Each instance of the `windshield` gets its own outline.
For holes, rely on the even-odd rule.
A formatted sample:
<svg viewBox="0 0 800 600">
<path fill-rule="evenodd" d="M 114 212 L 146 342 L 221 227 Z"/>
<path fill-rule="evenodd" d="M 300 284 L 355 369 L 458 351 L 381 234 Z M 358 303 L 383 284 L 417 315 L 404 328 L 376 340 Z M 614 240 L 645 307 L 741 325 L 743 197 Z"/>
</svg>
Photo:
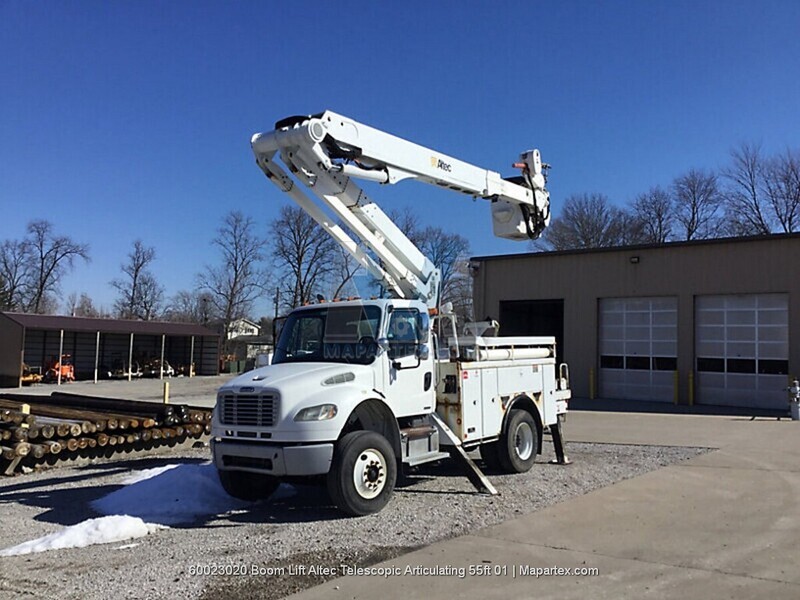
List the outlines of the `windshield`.
<svg viewBox="0 0 800 600">
<path fill-rule="evenodd" d="M 376 306 L 354 306 L 338 307 L 332 306 L 313 310 L 305 310 L 290 314 L 282 330 L 272 364 L 295 362 L 324 362 L 369 364 L 374 361 L 377 350 L 376 340 L 382 311 Z"/>
</svg>

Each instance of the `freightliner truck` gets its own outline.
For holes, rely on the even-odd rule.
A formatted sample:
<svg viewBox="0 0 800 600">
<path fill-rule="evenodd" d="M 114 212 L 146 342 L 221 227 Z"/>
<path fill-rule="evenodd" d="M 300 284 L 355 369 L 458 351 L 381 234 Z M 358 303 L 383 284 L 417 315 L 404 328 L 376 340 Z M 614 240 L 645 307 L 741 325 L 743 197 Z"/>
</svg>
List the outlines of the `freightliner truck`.
<svg viewBox="0 0 800 600">
<path fill-rule="evenodd" d="M 283 481 L 323 481 L 335 506 L 348 515 L 364 515 L 380 511 L 390 500 L 398 475 L 414 466 L 454 456 L 478 490 L 491 494 L 497 491 L 467 453 L 478 448 L 485 466 L 511 473 L 528 472 L 541 450 L 545 431 L 551 434 L 558 462 L 567 463 L 561 429 L 570 394 L 567 366 L 557 365 L 554 337 L 502 337 L 481 335 L 487 330 L 470 323 L 469 332 L 460 331 L 449 305 L 440 306 L 440 271 L 357 185 L 356 178 L 391 185 L 410 178 L 490 202 L 494 235 L 513 240 L 537 239 L 549 222 L 549 195 L 545 187 L 545 169 L 538 150 L 525 151 L 515 165 L 521 175 L 507 178 L 329 111 L 311 116 L 291 117 L 277 122 L 274 131 L 253 135 L 251 142 L 257 163 L 268 179 L 301 207 L 390 293 L 390 298 L 319 303 L 294 309 L 283 324 L 271 365 L 245 373 L 220 388 L 212 424 L 212 454 L 222 485 L 231 496 L 252 500 L 269 497 Z"/>
</svg>

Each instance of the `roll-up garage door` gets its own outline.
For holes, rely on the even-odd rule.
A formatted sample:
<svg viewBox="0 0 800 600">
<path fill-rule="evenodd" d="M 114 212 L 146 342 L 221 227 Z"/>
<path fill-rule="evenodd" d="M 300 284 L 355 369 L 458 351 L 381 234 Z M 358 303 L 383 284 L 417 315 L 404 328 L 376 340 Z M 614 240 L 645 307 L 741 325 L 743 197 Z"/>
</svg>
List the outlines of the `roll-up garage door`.
<svg viewBox="0 0 800 600">
<path fill-rule="evenodd" d="M 753 294 L 749 295 L 727 295 L 697 296 L 695 303 L 696 342 L 697 402 L 707 404 L 783 409 L 787 407 L 788 339 L 788 294 Z"/>
<path fill-rule="evenodd" d="M 648 297 L 644 298 L 617 298 L 601 299 L 599 305 L 600 396 L 604 398 L 632 399 L 671 402 L 674 397 L 674 374 L 677 364 L 677 297 Z"/>
</svg>

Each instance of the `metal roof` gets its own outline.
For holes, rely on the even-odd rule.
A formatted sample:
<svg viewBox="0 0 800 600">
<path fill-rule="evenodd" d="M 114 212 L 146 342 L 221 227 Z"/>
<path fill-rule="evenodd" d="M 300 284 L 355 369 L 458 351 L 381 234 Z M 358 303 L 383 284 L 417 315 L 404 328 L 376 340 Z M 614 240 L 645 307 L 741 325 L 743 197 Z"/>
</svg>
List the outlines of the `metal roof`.
<svg viewBox="0 0 800 600">
<path fill-rule="evenodd" d="M 666 249 L 691 246 L 698 246 L 720 244 L 733 244 L 798 239 L 800 238 L 800 233 L 783 233 L 777 234 L 704 239 L 687 241 L 677 241 L 660 244 L 643 244 L 623 246 L 588 248 L 584 248 L 555 251 L 536 251 L 499 255 L 477 256 L 471 257 L 470 260 L 476 261 L 487 261 L 539 257 L 547 257 L 580 254 L 592 254 L 637 251 Z"/>
<path fill-rule="evenodd" d="M 91 332 L 150 335 L 193 336 L 219 337 L 218 333 L 198 324 L 154 321 L 144 321 L 113 319 L 107 319 L 5 312 L 0 312 L 2 316 L 28 329 L 77 331 L 82 332 Z"/>
</svg>

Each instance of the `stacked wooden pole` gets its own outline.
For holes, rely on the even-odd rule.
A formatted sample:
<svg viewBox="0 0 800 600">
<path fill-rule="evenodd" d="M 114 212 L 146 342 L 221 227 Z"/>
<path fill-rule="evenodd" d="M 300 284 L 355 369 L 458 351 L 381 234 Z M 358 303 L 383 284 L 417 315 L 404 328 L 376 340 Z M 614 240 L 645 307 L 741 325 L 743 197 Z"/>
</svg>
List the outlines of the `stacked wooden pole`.
<svg viewBox="0 0 800 600">
<path fill-rule="evenodd" d="M 54 391 L 50 396 L 42 396 L 15 394 L 0 394 L 0 473 L 13 474 L 21 464 L 30 465 L 45 462 L 49 464 L 78 457 L 106 456 L 115 452 L 128 452 L 175 444 L 210 433 L 211 409 L 188 406 L 85 396 Z"/>
</svg>

